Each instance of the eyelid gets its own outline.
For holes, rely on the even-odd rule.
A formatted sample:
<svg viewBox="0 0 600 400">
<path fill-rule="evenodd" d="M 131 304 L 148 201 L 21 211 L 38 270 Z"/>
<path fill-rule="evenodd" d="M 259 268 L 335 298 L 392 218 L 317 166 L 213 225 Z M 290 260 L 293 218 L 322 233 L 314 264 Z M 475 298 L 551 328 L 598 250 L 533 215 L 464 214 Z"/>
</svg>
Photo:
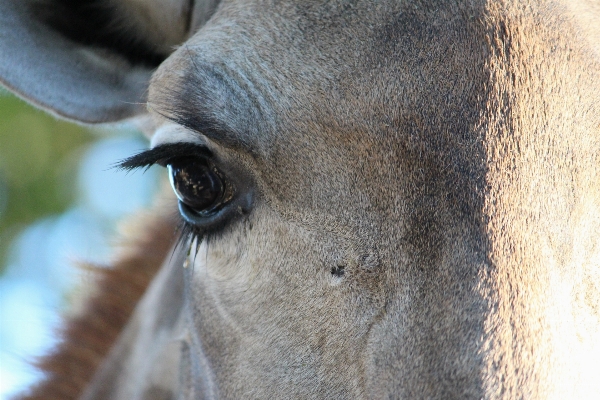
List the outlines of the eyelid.
<svg viewBox="0 0 600 400">
<path fill-rule="evenodd" d="M 185 142 L 190 143 L 194 143 L 208 147 L 208 143 L 206 143 L 206 139 L 197 133 L 189 130 L 179 125 L 172 123 L 165 123 L 156 129 L 152 136 L 150 148 L 154 148 L 167 143 Z"/>
</svg>

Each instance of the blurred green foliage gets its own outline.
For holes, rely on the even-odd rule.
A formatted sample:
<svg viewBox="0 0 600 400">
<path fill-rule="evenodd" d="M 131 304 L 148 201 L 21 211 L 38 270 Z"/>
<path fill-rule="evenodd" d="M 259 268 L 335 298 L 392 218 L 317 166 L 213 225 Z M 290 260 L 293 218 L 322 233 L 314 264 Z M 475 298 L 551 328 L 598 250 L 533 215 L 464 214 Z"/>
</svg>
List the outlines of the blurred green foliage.
<svg viewBox="0 0 600 400">
<path fill-rule="evenodd" d="M 7 252 L 12 241 L 22 228 L 36 220 L 47 215 L 61 213 L 69 207 L 76 195 L 76 180 L 78 156 L 94 138 L 90 131 L 74 124 L 59 120 L 28 105 L 0 88 L 0 274 L 5 268 Z"/>
</svg>

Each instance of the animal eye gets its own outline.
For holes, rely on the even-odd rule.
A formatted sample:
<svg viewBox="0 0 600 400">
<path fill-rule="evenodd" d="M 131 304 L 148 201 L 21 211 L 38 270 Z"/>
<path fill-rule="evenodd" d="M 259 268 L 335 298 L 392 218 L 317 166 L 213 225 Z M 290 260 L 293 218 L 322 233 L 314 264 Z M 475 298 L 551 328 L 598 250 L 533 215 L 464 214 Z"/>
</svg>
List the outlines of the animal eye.
<svg viewBox="0 0 600 400">
<path fill-rule="evenodd" d="M 179 201 L 178 208 L 183 221 L 183 225 L 192 235 L 203 236 L 209 233 L 213 233 L 224 227 L 235 218 L 248 214 L 252 207 L 254 192 L 251 178 L 233 164 L 225 162 L 212 154 L 204 147 L 186 143 L 172 143 L 160 145 L 130 157 L 120 162 L 117 167 L 126 170 L 148 167 L 155 164 L 167 167 L 171 185 Z M 227 169 L 221 169 L 213 160 L 216 160 Z"/>
<path fill-rule="evenodd" d="M 206 159 L 193 157 L 186 157 L 169 161 L 167 165 L 170 181 L 173 189 L 178 199 L 189 210 L 201 217 L 212 215 L 225 205 L 230 199 L 230 191 L 226 181 L 220 172 L 214 166 L 210 165 Z"/>
</svg>

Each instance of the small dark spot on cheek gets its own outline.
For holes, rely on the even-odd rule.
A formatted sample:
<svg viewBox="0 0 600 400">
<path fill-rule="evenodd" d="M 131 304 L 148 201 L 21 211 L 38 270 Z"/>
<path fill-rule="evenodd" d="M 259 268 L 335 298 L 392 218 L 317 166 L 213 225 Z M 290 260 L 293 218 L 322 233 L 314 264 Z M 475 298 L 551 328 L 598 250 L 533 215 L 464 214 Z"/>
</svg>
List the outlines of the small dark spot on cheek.
<svg viewBox="0 0 600 400">
<path fill-rule="evenodd" d="M 345 266 L 343 265 L 338 265 L 331 268 L 331 274 L 336 277 L 340 278 L 344 276 L 345 272 Z"/>
</svg>

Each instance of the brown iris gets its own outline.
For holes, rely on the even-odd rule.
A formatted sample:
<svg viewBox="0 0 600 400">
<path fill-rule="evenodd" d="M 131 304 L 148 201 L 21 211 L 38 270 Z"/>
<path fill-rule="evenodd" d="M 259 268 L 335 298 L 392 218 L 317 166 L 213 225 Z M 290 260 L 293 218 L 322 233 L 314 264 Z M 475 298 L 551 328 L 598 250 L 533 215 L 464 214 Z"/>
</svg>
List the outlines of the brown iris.
<svg viewBox="0 0 600 400">
<path fill-rule="evenodd" d="M 223 203 L 225 190 L 225 185 L 216 169 L 210 165 L 205 159 L 199 158 L 182 158 L 170 162 L 167 167 L 169 172 L 170 181 L 174 191 L 180 202 L 181 202 L 191 209 L 200 214 L 207 214 L 215 210 Z"/>
</svg>

